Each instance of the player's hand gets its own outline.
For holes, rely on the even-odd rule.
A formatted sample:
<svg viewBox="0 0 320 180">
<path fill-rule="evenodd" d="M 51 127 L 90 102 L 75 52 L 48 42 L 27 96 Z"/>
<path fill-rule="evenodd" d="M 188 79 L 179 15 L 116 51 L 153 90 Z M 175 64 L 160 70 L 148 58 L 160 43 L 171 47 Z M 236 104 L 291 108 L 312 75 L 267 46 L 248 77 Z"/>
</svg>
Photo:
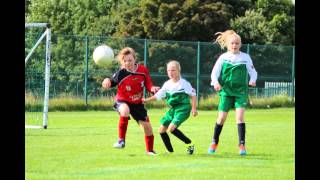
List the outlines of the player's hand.
<svg viewBox="0 0 320 180">
<path fill-rule="evenodd" d="M 109 89 L 111 86 L 111 82 L 109 78 L 105 78 L 102 83 L 102 87 L 105 89 Z"/>
<path fill-rule="evenodd" d="M 218 83 L 217 82 L 214 86 L 214 88 L 216 91 L 220 91 L 222 88 L 220 84 Z"/>
<path fill-rule="evenodd" d="M 144 105 L 145 102 L 145 98 L 142 98 L 141 100 Z"/>
<path fill-rule="evenodd" d="M 197 110 L 192 110 L 192 114 L 194 117 L 198 115 L 198 114 Z"/>
<path fill-rule="evenodd" d="M 159 92 L 160 87 L 156 86 L 152 86 L 151 89 L 151 91 L 154 95 L 158 90 Z"/>
<path fill-rule="evenodd" d="M 249 82 L 249 86 L 254 87 L 256 86 L 256 83 L 253 82 Z"/>
</svg>

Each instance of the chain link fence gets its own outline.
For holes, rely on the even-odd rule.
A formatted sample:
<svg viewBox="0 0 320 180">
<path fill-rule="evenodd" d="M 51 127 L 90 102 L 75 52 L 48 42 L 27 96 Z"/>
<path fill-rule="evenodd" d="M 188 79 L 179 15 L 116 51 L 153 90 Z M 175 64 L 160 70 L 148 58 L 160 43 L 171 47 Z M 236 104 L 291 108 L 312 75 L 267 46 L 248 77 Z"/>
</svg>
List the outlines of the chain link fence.
<svg viewBox="0 0 320 180">
<path fill-rule="evenodd" d="M 92 55 L 94 48 L 101 44 L 105 44 L 113 48 L 115 55 L 123 48 L 129 46 L 136 50 L 137 56 L 137 61 L 147 66 L 150 72 L 154 85 L 161 86 L 168 78 L 166 72 L 166 63 L 172 59 L 178 60 L 181 64 L 182 72 L 182 77 L 188 80 L 197 91 L 198 99 L 210 97 L 216 93 L 210 83 L 210 77 L 212 69 L 219 55 L 225 52 L 218 45 L 211 42 L 176 41 L 128 38 L 116 38 L 100 36 L 72 36 L 52 34 L 51 44 L 50 98 L 65 96 L 74 97 L 80 97 L 87 104 L 93 99 L 109 96 L 113 96 L 116 92 L 116 88 L 106 91 L 102 89 L 101 84 L 102 80 L 106 77 L 110 77 L 120 66 L 116 63 L 106 68 L 100 68 L 95 65 L 92 59 Z M 241 51 L 248 53 L 251 57 L 258 74 L 257 87 L 249 89 L 250 96 L 258 97 L 270 97 L 281 94 L 285 94 L 292 97 L 294 102 L 295 90 L 295 46 L 256 45 L 248 44 L 242 44 Z M 45 46 L 43 42 L 36 50 L 25 67 L 25 94 L 43 94 L 44 86 L 45 54 Z M 25 33 L 25 51 L 27 55 L 39 36 L 39 33 Z"/>
</svg>

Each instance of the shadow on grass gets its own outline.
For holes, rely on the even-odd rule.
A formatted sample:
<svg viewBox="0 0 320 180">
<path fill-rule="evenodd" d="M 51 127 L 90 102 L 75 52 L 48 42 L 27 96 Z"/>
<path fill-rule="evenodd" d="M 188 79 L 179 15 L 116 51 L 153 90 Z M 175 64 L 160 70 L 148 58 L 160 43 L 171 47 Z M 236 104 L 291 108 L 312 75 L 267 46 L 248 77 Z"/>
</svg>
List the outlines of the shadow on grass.
<svg viewBox="0 0 320 180">
<path fill-rule="evenodd" d="M 196 153 L 192 155 L 185 154 L 179 153 L 165 154 L 163 153 L 159 155 L 162 156 L 177 156 L 189 158 L 203 158 L 224 159 L 229 159 L 242 158 L 246 159 L 263 160 L 271 160 L 275 158 L 275 157 L 272 156 L 272 154 L 262 153 L 249 153 L 246 155 L 239 155 L 238 153 L 228 152 L 220 152 L 216 154 L 214 154 L 200 153 Z"/>
</svg>

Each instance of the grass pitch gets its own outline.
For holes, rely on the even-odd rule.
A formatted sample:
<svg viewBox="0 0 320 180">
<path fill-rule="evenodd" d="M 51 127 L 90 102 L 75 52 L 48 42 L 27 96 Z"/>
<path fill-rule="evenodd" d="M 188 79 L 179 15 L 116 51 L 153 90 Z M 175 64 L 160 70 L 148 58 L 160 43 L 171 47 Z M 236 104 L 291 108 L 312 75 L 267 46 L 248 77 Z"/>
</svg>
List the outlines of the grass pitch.
<svg viewBox="0 0 320 180">
<path fill-rule="evenodd" d="M 208 155 L 207 150 L 212 138 L 214 125 L 217 117 L 217 111 L 199 111 L 198 117 L 191 117 L 179 127 L 195 144 L 195 151 L 193 155 L 187 155 L 185 144 L 169 133 L 175 153 L 167 154 L 158 132 L 159 120 L 167 109 L 157 110 L 148 110 L 155 137 L 155 151 L 159 154 L 155 156 L 149 156 L 145 154 L 145 145 L 143 132 L 134 120 L 130 120 L 127 132 L 126 145 L 125 149 L 115 149 L 111 146 L 117 139 L 118 114 L 114 111 L 68 112 L 49 112 L 48 129 L 25 129 L 25 177 L 30 180 L 71 179 L 137 179 L 141 180 L 160 179 L 239 179 L 257 179 L 261 180 L 268 179 L 295 179 L 295 108 L 281 108 L 257 110 L 249 109 L 245 112 L 246 132 L 246 144 L 248 155 L 242 157 L 238 153 L 238 134 L 234 111 L 230 111 L 228 118 L 223 128 L 220 138 L 219 146 L 215 155 Z"/>
</svg>

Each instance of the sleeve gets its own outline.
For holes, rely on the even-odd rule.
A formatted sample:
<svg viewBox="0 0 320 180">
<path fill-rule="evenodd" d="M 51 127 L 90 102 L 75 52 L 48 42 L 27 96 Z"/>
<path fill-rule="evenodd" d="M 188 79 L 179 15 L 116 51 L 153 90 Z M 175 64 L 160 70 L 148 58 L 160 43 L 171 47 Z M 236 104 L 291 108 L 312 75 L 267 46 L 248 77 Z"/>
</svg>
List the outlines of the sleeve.
<svg viewBox="0 0 320 180">
<path fill-rule="evenodd" d="M 113 87 L 117 85 L 118 85 L 118 84 L 122 79 L 128 75 L 128 72 L 124 69 L 120 69 L 120 70 L 113 74 L 111 78 L 110 79 L 111 83 L 111 87 Z"/>
<path fill-rule="evenodd" d="M 185 87 L 185 91 L 188 95 L 192 96 L 196 96 L 196 92 L 194 88 L 193 88 L 189 82 L 185 81 L 184 86 L 185 86 L 184 89 Z"/>
<path fill-rule="evenodd" d="M 153 95 L 155 96 L 157 100 L 159 100 L 165 97 L 166 95 L 167 90 L 166 86 L 167 88 L 167 83 L 164 83 L 160 90 L 158 91 L 156 91 L 158 92 Z"/>
<path fill-rule="evenodd" d="M 153 85 L 151 77 L 148 69 L 145 67 L 144 70 L 146 78 L 145 85 L 146 89 L 150 92 L 151 92 L 151 89 Z"/>
<path fill-rule="evenodd" d="M 216 84 L 218 81 L 218 79 L 220 75 L 222 67 L 222 60 L 221 55 L 216 62 L 213 68 L 211 75 L 211 84 L 213 87 L 215 83 Z"/>
<path fill-rule="evenodd" d="M 110 79 L 111 83 L 111 87 L 113 87 L 117 85 L 118 83 L 119 76 L 119 72 L 115 72 L 117 73 L 114 73 Z"/>
<path fill-rule="evenodd" d="M 249 82 L 251 83 L 255 83 L 257 79 L 257 72 L 254 67 L 252 60 L 248 54 L 248 60 L 246 65 L 248 72 L 248 73 L 250 77 L 250 78 Z"/>
</svg>

